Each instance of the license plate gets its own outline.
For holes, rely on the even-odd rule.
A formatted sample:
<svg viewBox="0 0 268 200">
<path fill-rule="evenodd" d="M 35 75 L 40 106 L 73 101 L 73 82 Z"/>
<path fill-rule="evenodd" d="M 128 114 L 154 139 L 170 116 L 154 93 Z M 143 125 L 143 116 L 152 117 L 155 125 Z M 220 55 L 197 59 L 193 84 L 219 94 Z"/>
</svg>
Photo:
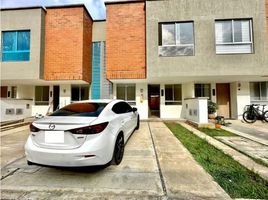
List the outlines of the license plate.
<svg viewBox="0 0 268 200">
<path fill-rule="evenodd" d="M 45 143 L 64 143 L 64 131 L 45 131 Z"/>
</svg>

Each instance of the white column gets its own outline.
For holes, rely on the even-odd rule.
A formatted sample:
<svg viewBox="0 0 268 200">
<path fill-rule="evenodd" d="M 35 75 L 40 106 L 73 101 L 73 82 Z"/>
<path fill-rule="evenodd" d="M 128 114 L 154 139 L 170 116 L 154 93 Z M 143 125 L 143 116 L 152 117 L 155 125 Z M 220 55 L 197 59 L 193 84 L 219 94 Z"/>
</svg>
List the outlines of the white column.
<svg viewBox="0 0 268 200">
<path fill-rule="evenodd" d="M 237 107 L 238 119 L 242 119 L 242 115 L 244 111 L 245 106 L 250 104 L 250 91 L 249 82 L 238 82 L 237 89 Z"/>
<path fill-rule="evenodd" d="M 140 119 L 148 119 L 148 85 L 145 83 L 137 83 L 136 86 L 136 106 L 140 115 Z"/>
<path fill-rule="evenodd" d="M 71 103 L 71 85 L 69 84 L 67 85 L 60 85 L 60 108 L 65 107 L 63 106 L 67 105 Z"/>
</svg>

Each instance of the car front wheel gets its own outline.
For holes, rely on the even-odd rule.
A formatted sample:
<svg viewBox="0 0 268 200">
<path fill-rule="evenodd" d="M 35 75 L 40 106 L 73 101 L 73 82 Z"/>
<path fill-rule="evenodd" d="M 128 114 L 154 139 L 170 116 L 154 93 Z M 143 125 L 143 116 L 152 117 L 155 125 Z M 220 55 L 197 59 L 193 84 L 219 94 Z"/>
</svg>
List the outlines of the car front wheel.
<svg viewBox="0 0 268 200">
<path fill-rule="evenodd" d="M 140 118 L 138 114 L 137 119 L 137 124 L 135 130 L 139 130 L 140 124 Z"/>
<path fill-rule="evenodd" d="M 115 147 L 114 146 L 113 162 L 111 162 L 117 165 L 119 165 L 121 162 L 123 157 L 124 151 L 124 139 L 123 134 L 119 134 L 116 140 Z"/>
</svg>

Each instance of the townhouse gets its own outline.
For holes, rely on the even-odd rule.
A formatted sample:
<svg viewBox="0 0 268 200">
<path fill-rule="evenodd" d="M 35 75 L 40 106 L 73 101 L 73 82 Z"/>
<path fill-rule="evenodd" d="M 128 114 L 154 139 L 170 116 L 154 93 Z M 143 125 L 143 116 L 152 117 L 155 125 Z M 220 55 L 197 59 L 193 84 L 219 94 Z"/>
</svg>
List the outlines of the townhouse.
<svg viewBox="0 0 268 200">
<path fill-rule="evenodd" d="M 84 5 L 57 6 L 44 8 L 40 7 L 1 9 L 1 117 L 6 120 L 39 114 L 45 114 L 72 102 L 88 99 L 109 98 L 123 99 L 138 108 L 141 119 L 156 117 L 167 119 L 177 119 L 184 118 L 188 114 L 186 110 L 186 99 L 192 98 L 205 97 L 218 104 L 218 114 L 230 118 L 240 118 L 246 104 L 254 103 L 268 104 L 268 0 L 245 0 L 241 1 L 231 0 L 205 0 L 201 1 L 191 0 L 168 0 L 164 1 L 150 0 L 118 0 L 106 2 L 106 20 L 93 20 Z"/>
<path fill-rule="evenodd" d="M 268 66 L 267 35 L 267 0 L 246 0 L 240 1 L 228 0 L 224 1 L 218 0 L 207 0 L 201 1 L 191 0 L 141 1 L 112 1 L 106 2 L 107 16 L 106 22 L 107 68 L 107 78 L 113 82 L 113 93 L 115 98 L 123 98 L 137 105 L 143 119 L 154 116 L 171 119 L 185 118 L 186 108 L 185 99 L 199 97 L 205 97 L 218 104 L 218 114 L 228 118 L 240 118 L 246 105 L 252 103 L 268 104 Z"/>
<path fill-rule="evenodd" d="M 44 115 L 68 104 L 72 102 L 94 98 L 110 98 L 111 88 L 111 83 L 105 77 L 105 21 L 93 20 L 84 5 L 69 5 L 65 6 L 39 7 L 15 8 L 1 9 L 1 115 L 1 121 L 5 121 L 38 115 Z"/>
</svg>

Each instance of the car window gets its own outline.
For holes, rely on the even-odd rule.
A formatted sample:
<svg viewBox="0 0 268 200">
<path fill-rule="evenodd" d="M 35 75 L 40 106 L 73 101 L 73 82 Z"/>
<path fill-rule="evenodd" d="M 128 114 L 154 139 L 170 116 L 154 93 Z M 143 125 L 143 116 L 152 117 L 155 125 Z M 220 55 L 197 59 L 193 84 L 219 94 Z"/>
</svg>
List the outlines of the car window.
<svg viewBox="0 0 268 200">
<path fill-rule="evenodd" d="M 70 104 L 56 111 L 49 116 L 71 116 L 90 117 L 98 117 L 107 104 L 105 103 L 72 103 L 74 104 Z"/>
<path fill-rule="evenodd" d="M 120 102 L 118 103 L 117 103 L 114 105 L 112 109 L 114 113 L 115 112 L 117 114 L 121 114 L 125 113 L 132 112 L 132 107 L 128 104 L 125 102 Z"/>
</svg>

